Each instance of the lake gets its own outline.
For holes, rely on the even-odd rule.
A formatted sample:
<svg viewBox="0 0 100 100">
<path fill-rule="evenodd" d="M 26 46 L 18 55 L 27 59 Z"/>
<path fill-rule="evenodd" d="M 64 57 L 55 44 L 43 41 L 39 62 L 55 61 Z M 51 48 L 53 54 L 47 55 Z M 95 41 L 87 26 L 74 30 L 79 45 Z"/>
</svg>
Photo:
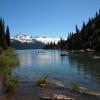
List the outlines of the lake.
<svg viewBox="0 0 100 100">
<path fill-rule="evenodd" d="M 82 53 L 73 53 L 64 51 L 52 50 L 37 50 L 33 49 L 35 50 L 17 50 L 16 52 L 20 60 L 20 65 L 15 68 L 12 72 L 12 75 L 17 76 L 18 76 L 20 80 L 31 82 L 33 81 L 34 83 L 40 76 L 44 76 L 47 75 L 49 79 L 57 80 L 60 81 L 64 82 L 64 84 L 68 87 L 69 87 L 74 83 L 76 83 L 80 85 L 81 86 L 91 89 L 100 91 L 100 60 L 99 53 L 86 52 Z M 60 54 L 66 54 L 66 56 L 60 56 Z"/>
</svg>

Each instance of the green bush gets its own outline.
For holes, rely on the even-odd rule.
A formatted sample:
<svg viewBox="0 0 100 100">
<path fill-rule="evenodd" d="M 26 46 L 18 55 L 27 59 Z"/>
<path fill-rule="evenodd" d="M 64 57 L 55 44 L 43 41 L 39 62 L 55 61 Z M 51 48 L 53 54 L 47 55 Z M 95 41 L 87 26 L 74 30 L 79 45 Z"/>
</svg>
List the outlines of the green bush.
<svg viewBox="0 0 100 100">
<path fill-rule="evenodd" d="M 7 79 L 5 81 L 4 86 L 6 90 L 6 92 L 15 92 L 16 88 L 18 84 L 18 79 L 14 77 L 7 77 Z"/>
<path fill-rule="evenodd" d="M 9 49 L 3 51 L 1 55 L 0 53 L 0 72 L 6 73 L 10 73 L 8 72 L 12 70 L 11 69 L 15 67 L 15 66 L 19 64 L 19 60 L 16 54 L 15 55 L 15 50 L 11 48 L 7 48 Z"/>
<path fill-rule="evenodd" d="M 0 55 L 3 51 L 3 50 L 0 46 Z"/>
</svg>

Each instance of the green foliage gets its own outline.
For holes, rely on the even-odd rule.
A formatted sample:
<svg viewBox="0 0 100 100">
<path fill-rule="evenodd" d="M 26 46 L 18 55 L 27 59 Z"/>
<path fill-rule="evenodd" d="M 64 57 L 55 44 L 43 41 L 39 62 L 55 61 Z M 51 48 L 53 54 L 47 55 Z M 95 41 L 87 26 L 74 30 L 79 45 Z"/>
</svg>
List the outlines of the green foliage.
<svg viewBox="0 0 100 100">
<path fill-rule="evenodd" d="M 76 27 L 76 33 L 79 33 L 79 30 L 77 24 Z"/>
<path fill-rule="evenodd" d="M 8 48 L 10 45 L 10 34 L 9 27 L 7 25 L 6 32 L 6 41 Z"/>
<path fill-rule="evenodd" d="M 4 49 L 7 49 L 10 45 L 10 35 L 9 28 L 8 25 L 5 32 L 5 28 L 4 19 L 0 18 L 0 47 Z"/>
<path fill-rule="evenodd" d="M 44 46 L 44 49 L 56 49 L 57 48 L 57 44 L 56 46 L 55 41 L 54 43 L 52 42 L 49 43 Z"/>
<path fill-rule="evenodd" d="M 7 80 L 6 78 L 4 85 L 7 93 L 8 92 L 15 92 L 16 88 L 18 84 L 18 79 L 14 77 L 7 77 Z"/>
<path fill-rule="evenodd" d="M 67 44 L 66 40 L 64 40 L 61 38 L 59 42 L 57 44 L 54 42 L 49 43 L 44 46 L 44 49 L 51 49 L 56 50 L 57 49 L 62 50 L 66 49 L 66 42 Z"/>
<path fill-rule="evenodd" d="M 47 76 L 42 76 L 38 78 L 37 82 L 37 86 L 43 87 L 41 86 L 43 85 L 47 85 L 48 83 Z"/>
<path fill-rule="evenodd" d="M 87 94 L 92 92 L 94 91 L 84 87 L 80 87 L 78 84 L 74 83 L 73 83 L 72 87 L 72 91 L 75 92 L 81 92 L 79 93 Z"/>
<path fill-rule="evenodd" d="M 67 42 L 66 46 L 67 44 L 67 49 L 69 50 L 73 50 L 71 49 L 76 50 L 86 49 L 90 48 L 88 49 L 93 49 L 97 51 L 100 51 L 100 11 L 99 13 L 97 12 L 96 11 L 96 16 L 95 17 L 91 19 L 89 17 L 89 20 L 86 25 L 83 21 L 83 25 L 80 31 L 79 30 L 77 26 L 76 27 L 76 33 L 72 34 L 70 32 L 70 36 L 69 34 L 70 37 L 69 36 Z"/>
<path fill-rule="evenodd" d="M 74 83 L 72 86 L 72 91 L 76 92 L 80 92 L 80 88 L 78 84 Z"/>
<path fill-rule="evenodd" d="M 0 48 L 0 54 L 4 51 L 2 50 L 4 49 Z"/>
<path fill-rule="evenodd" d="M 85 25 L 84 21 L 81 29 L 79 29 L 77 25 L 76 25 L 75 29 L 76 27 L 76 31 L 75 33 L 71 32 L 68 34 L 68 36 L 67 41 L 66 41 L 62 39 L 58 42 L 59 43 L 55 45 L 52 43 L 50 43 L 45 46 L 45 49 L 53 49 L 68 50 L 80 50 L 84 49 L 84 50 L 88 49 L 92 49 L 96 51 L 100 51 L 100 9 L 99 12 L 96 12 L 96 16 L 91 18 L 89 18 L 89 20 Z"/>
<path fill-rule="evenodd" d="M 14 49 L 10 48 L 8 48 L 8 49 L 2 52 L 2 54 L 0 54 L 0 72 L 3 73 L 9 73 L 11 70 L 13 68 L 17 65 L 19 64 L 19 60 L 17 56 L 16 57 Z"/>
</svg>

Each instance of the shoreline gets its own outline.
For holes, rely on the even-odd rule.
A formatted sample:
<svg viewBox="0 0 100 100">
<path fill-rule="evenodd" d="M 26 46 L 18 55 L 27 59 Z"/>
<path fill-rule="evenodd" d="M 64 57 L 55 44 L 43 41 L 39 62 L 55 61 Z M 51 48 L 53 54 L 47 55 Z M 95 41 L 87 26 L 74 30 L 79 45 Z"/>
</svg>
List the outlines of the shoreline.
<svg viewBox="0 0 100 100">
<path fill-rule="evenodd" d="M 63 87 L 63 85 L 60 81 L 60 83 L 51 83 L 53 82 L 49 83 L 46 87 L 40 87 L 36 86 L 36 83 L 28 82 L 21 82 L 21 80 L 17 88 L 16 89 L 15 93 L 9 94 L 11 93 L 1 93 L 0 96 L 0 100 L 9 100 L 10 97 L 10 100 L 40 100 L 41 97 L 50 97 L 55 94 L 61 94 L 71 97 L 69 98 L 74 98 L 74 100 L 99 100 L 100 98 L 100 93 L 99 95 L 96 93 L 90 93 L 92 94 L 87 93 L 73 92 L 71 89 Z"/>
</svg>

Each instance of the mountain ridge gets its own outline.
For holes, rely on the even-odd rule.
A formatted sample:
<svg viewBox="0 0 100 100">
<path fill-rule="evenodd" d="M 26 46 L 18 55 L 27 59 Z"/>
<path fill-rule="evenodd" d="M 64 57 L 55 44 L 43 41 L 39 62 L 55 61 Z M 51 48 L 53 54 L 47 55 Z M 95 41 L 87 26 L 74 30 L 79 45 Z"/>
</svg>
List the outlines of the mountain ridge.
<svg viewBox="0 0 100 100">
<path fill-rule="evenodd" d="M 34 40 L 41 42 L 45 44 L 52 42 L 53 42 L 57 43 L 60 39 L 61 38 L 57 38 L 53 37 L 54 38 L 48 37 L 43 37 L 39 36 L 35 37 L 37 36 L 34 37 L 29 35 L 21 34 L 17 34 L 17 35 L 12 37 L 11 35 L 10 39 L 11 37 L 11 41 L 16 40 L 22 42 L 20 43 L 25 43 L 25 42 L 29 43 L 34 42 Z"/>
<path fill-rule="evenodd" d="M 55 38 L 47 37 L 43 37 L 37 36 L 39 37 L 34 37 L 29 35 L 21 34 L 17 34 L 16 36 L 10 37 L 11 41 L 11 47 L 15 48 L 16 49 L 41 49 L 42 48 L 47 44 L 52 42 L 57 44 L 60 39 L 61 38 Z"/>
</svg>

